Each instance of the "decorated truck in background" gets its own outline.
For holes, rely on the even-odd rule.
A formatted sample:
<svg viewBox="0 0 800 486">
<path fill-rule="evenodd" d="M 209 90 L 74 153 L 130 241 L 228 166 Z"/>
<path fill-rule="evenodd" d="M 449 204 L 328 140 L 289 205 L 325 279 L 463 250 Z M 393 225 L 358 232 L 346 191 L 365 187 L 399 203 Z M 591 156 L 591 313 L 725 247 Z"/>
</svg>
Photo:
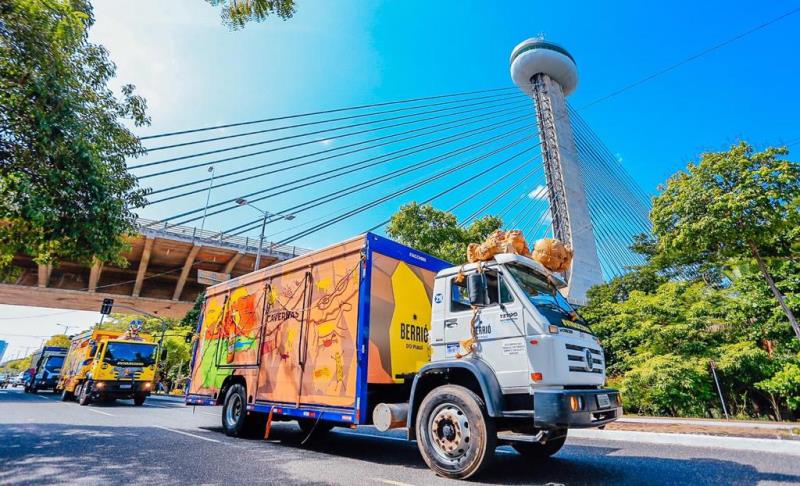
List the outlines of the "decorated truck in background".
<svg viewBox="0 0 800 486">
<path fill-rule="evenodd" d="M 24 388 L 25 393 L 36 393 L 42 390 L 49 390 L 54 391 L 59 379 L 67 349 L 55 346 L 46 346 L 34 352 L 31 356 L 31 362 Z"/>
<path fill-rule="evenodd" d="M 56 391 L 61 393 L 62 402 L 75 399 L 82 405 L 87 405 L 93 400 L 133 399 L 134 405 L 141 406 L 153 390 L 158 360 L 158 346 L 149 335 L 141 334 L 134 328 L 125 332 L 95 328 L 74 336 L 64 362 L 61 375 Z"/>
<path fill-rule="evenodd" d="M 618 392 L 603 388 L 605 377 L 603 352 L 595 336 L 556 289 L 565 282 L 531 258 L 511 253 L 493 255 L 490 261 L 457 266 L 374 234 L 369 233 L 208 288 L 193 352 L 191 377 L 185 403 L 193 405 L 222 405 L 222 424 L 227 435 L 267 434 L 272 420 L 296 420 L 308 435 L 324 433 L 335 426 L 375 425 L 381 431 L 405 426 L 430 468 L 444 477 L 467 478 L 481 470 L 493 456 L 496 444 L 509 444 L 523 454 L 538 459 L 556 453 L 563 444 L 569 427 L 600 427 L 618 418 L 622 411 Z"/>
</svg>

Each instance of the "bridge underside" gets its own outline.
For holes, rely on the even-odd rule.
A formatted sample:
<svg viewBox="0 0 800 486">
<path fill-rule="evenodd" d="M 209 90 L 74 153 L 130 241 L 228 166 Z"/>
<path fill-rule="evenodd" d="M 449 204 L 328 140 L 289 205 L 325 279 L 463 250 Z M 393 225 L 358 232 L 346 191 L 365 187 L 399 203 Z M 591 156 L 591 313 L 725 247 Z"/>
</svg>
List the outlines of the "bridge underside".
<svg viewBox="0 0 800 486">
<path fill-rule="evenodd" d="M 37 264 L 29 257 L 19 254 L 12 262 L 19 272 L 13 281 L 0 284 L 0 303 L 6 304 L 93 311 L 99 311 L 103 298 L 112 298 L 117 303 L 164 317 L 181 318 L 192 306 L 197 297 L 210 282 L 198 281 L 198 269 L 219 274 L 213 276 L 219 281 L 236 277 L 253 271 L 257 248 L 249 241 L 243 243 L 196 237 L 196 232 L 186 235 L 176 226 L 167 231 L 143 228 L 142 234 L 130 239 L 131 250 L 124 256 L 128 263 L 127 267 L 118 267 L 107 264 L 89 266 L 72 262 L 63 262 L 50 266 Z M 291 247 L 272 248 L 265 245 L 260 266 L 264 267 L 292 257 L 303 250 Z M 119 312 L 132 312 L 119 307 Z"/>
</svg>

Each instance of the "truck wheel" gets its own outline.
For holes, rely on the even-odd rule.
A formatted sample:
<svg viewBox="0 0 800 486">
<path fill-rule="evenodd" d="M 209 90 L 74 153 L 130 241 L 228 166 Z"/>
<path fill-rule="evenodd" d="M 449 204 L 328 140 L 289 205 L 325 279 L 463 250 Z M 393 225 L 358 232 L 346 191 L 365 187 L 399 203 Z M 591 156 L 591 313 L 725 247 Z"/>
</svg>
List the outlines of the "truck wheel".
<svg viewBox="0 0 800 486">
<path fill-rule="evenodd" d="M 134 395 L 133 402 L 135 406 L 141 406 L 145 403 L 146 397 L 146 395 L 142 394 L 136 394 L 138 395 Z"/>
<path fill-rule="evenodd" d="M 258 413 L 248 413 L 246 406 L 246 391 L 244 386 L 238 383 L 233 385 L 229 388 L 224 401 L 221 415 L 223 428 L 226 435 L 234 437 L 254 437 L 263 436 L 266 425 L 266 415 Z"/>
<path fill-rule="evenodd" d="M 88 391 L 89 383 L 85 383 L 80 386 L 80 391 L 78 397 L 78 403 L 82 406 L 88 405 L 91 401 L 91 397 Z"/>
<path fill-rule="evenodd" d="M 467 388 L 455 385 L 446 385 L 433 389 L 422 401 L 416 422 L 418 447 L 427 465 L 438 475 L 454 479 L 466 479 L 476 474 L 490 462 L 493 457 L 496 443 L 496 433 L 494 423 L 487 414 L 482 399 Z"/>
<path fill-rule="evenodd" d="M 567 437 L 567 429 L 559 429 L 552 432 L 555 437 L 549 440 L 544 444 L 525 442 L 514 442 L 511 445 L 516 451 L 527 458 L 543 460 L 548 458 L 558 452 L 563 446 Z"/>
<path fill-rule="evenodd" d="M 63 389 L 61 393 L 61 401 L 70 401 L 74 398 L 73 393 L 72 393 L 66 390 L 68 389 Z"/>
</svg>

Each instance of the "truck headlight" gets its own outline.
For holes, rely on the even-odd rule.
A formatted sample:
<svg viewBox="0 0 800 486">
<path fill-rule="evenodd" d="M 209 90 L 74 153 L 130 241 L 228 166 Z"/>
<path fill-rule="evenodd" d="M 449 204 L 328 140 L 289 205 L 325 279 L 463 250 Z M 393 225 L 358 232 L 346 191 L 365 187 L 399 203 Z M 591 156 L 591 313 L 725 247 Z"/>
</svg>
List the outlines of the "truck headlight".
<svg viewBox="0 0 800 486">
<path fill-rule="evenodd" d="M 102 382 L 96 382 L 95 384 L 95 388 L 100 389 L 104 388 L 104 383 Z"/>
</svg>

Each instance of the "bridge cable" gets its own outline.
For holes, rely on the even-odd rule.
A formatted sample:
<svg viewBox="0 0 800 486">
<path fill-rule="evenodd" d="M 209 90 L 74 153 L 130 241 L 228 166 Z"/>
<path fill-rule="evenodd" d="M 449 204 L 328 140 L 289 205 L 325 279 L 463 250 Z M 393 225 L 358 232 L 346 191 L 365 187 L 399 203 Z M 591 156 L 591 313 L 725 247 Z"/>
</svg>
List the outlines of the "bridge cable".
<svg viewBox="0 0 800 486">
<path fill-rule="evenodd" d="M 344 171 L 353 169 L 344 173 L 350 173 L 399 159 L 405 156 L 421 152 L 460 140 L 504 126 L 522 121 L 525 117 L 522 116 L 479 127 L 474 129 L 411 146 L 384 154 L 364 159 L 344 165 L 300 179 L 292 180 L 291 185 L 311 178 L 322 177 L 334 171 Z M 313 160 L 289 166 L 276 168 L 270 171 L 252 175 L 241 179 L 237 179 L 213 186 L 215 189 L 239 182 L 250 181 L 264 176 L 271 175 L 309 165 L 335 157 L 340 155 Z M 151 205 L 207 191 L 209 189 L 198 189 L 182 193 L 163 197 L 147 204 Z M 266 192 L 277 187 L 285 187 L 284 183 L 243 196 L 246 197 Z M 356 153 L 366 149 L 358 149 L 350 153 Z M 495 117 L 484 117 L 483 121 Z M 200 212 L 202 208 L 194 211 Z"/>
<path fill-rule="evenodd" d="M 464 153 L 476 148 L 515 134 L 527 129 L 529 127 L 521 127 L 480 142 L 475 143 L 417 163 L 374 178 L 367 181 L 362 181 L 342 190 L 336 191 L 281 211 L 271 221 L 278 219 L 286 214 L 294 214 L 315 207 L 318 202 L 326 203 L 400 176 L 431 165 L 442 160 Z M 229 233 L 248 226 L 250 227 L 236 234 L 240 234 L 255 228 L 260 222 L 261 218 L 225 231 L 221 233 Z M 266 199 L 268 196 L 259 199 Z"/>
<path fill-rule="evenodd" d="M 267 133 L 322 124 L 380 115 L 405 111 L 414 110 L 421 108 L 433 107 L 461 103 L 465 103 L 470 101 L 508 99 L 512 97 L 519 98 L 525 96 L 521 93 L 511 94 L 505 94 L 463 99 L 400 108 L 389 110 L 375 112 L 363 113 L 341 117 L 318 120 L 297 124 L 274 127 L 258 130 L 183 142 L 153 147 L 149 147 L 145 150 L 149 153 L 199 144 Z"/>
<path fill-rule="evenodd" d="M 401 189 L 348 212 L 336 218 L 331 219 L 313 228 L 308 229 L 277 242 L 280 244 L 286 244 L 300 238 L 307 236 L 378 205 L 389 200 L 418 188 L 475 164 L 494 155 L 533 138 L 533 136 L 526 136 L 502 147 L 447 169 L 443 171 L 407 186 Z M 528 147 L 504 160 L 501 164 L 510 161 L 536 147 Z M 464 183 L 460 183 L 449 190 L 454 190 Z"/>
<path fill-rule="evenodd" d="M 270 152 L 325 142 L 331 138 L 330 134 L 343 129 L 363 127 L 377 123 L 411 118 L 434 113 L 440 113 L 439 115 L 382 126 L 349 132 L 342 134 L 337 134 L 334 138 L 338 139 L 385 129 L 417 123 L 424 121 L 438 119 L 482 110 L 483 107 L 443 114 L 441 112 L 448 112 L 455 109 L 462 108 L 462 106 L 457 106 L 408 114 L 336 127 L 327 128 L 314 131 L 280 137 L 206 151 L 128 166 L 128 170 L 133 170 L 210 155 L 246 148 L 316 135 L 326 134 L 323 138 L 318 138 L 276 148 L 269 151 Z M 141 179 L 172 172 L 181 171 L 208 164 L 196 164 L 153 174 L 148 174 L 138 177 Z M 465 106 L 472 107 L 494 102 L 484 101 Z"/>
<path fill-rule="evenodd" d="M 388 102 L 375 103 L 342 108 L 326 110 L 254 120 L 192 129 L 162 133 L 140 137 L 140 140 L 144 140 L 153 139 L 220 129 L 284 120 L 317 115 L 384 106 L 428 100 L 501 91 L 516 89 L 516 85 L 507 87 L 480 90 L 465 92 L 407 99 Z"/>
</svg>

